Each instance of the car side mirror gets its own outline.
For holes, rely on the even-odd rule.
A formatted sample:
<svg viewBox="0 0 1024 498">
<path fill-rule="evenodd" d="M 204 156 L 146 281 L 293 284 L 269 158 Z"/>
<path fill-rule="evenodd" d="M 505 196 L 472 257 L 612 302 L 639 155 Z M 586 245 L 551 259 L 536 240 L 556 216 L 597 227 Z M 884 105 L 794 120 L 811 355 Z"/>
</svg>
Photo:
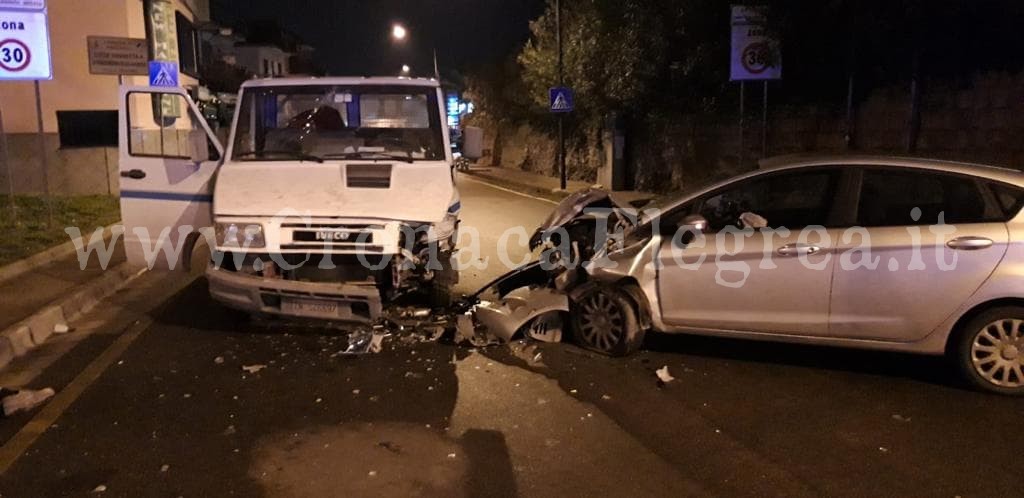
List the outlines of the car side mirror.
<svg viewBox="0 0 1024 498">
<path fill-rule="evenodd" d="M 209 138 L 204 130 L 199 129 L 197 130 L 191 130 L 188 135 L 188 139 L 190 150 L 190 158 L 193 163 L 202 163 L 210 160 L 210 147 Z"/>
<path fill-rule="evenodd" d="M 687 216 L 680 220 L 677 226 L 677 235 L 681 233 L 681 243 L 688 244 L 694 240 L 698 235 L 704 233 L 708 227 L 708 221 L 702 216 L 697 214 Z"/>
</svg>

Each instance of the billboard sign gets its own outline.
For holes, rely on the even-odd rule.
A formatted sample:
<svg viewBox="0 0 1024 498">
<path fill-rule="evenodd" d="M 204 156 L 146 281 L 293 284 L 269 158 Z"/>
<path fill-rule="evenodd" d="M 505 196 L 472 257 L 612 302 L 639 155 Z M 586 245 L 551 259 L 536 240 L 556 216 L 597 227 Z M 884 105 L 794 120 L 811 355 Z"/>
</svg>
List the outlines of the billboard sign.
<svg viewBox="0 0 1024 498">
<path fill-rule="evenodd" d="M 87 39 L 90 73 L 96 75 L 149 75 L 149 60 L 147 43 L 145 39 L 90 36 Z"/>
</svg>

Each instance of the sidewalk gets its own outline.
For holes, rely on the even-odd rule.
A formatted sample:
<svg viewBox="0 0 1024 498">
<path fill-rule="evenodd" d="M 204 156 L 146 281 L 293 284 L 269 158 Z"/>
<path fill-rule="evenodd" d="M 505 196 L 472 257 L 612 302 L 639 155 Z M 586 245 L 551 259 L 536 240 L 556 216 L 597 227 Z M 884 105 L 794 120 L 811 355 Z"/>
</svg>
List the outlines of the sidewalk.
<svg viewBox="0 0 1024 498">
<path fill-rule="evenodd" d="M 118 241 L 107 264 L 102 266 L 97 254 L 93 251 L 84 269 L 79 261 L 77 251 L 69 243 L 22 260 L 0 269 L 0 339 L 0 369 L 43 344 L 54 334 L 68 333 L 67 324 L 113 294 L 142 272 L 127 265 L 122 239 Z M 109 243 L 110 232 L 108 227 L 104 245 Z M 91 232 L 85 235 L 86 245 L 91 239 Z M 9 271 L 16 266 L 18 271 Z"/>
<path fill-rule="evenodd" d="M 79 287 L 87 284 L 105 273 L 95 254 L 91 255 L 86 268 L 82 270 L 76 253 L 56 260 L 22 275 L 0 283 L 0 331 L 27 318 L 40 309 L 49 305 L 72 293 Z M 123 244 L 119 242 L 107 269 L 117 268 L 126 260 Z"/>
<path fill-rule="evenodd" d="M 510 168 L 496 167 L 473 167 L 463 173 L 501 186 L 555 200 L 560 200 L 565 197 L 566 193 L 557 191 L 560 187 L 560 179 L 544 175 Z M 619 202 L 628 203 L 635 200 L 657 198 L 655 194 L 637 191 L 616 191 L 613 195 Z M 568 194 L 594 186 L 593 183 L 571 180 L 567 182 Z"/>
</svg>

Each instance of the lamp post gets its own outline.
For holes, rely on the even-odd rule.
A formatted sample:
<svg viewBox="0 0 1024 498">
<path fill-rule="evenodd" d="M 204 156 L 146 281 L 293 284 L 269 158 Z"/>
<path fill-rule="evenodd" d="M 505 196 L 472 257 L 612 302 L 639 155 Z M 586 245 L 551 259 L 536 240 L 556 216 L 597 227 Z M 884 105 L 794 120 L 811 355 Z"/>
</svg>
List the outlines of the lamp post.
<svg viewBox="0 0 1024 498">
<path fill-rule="evenodd" d="M 404 25 L 397 23 L 392 26 L 391 35 L 393 40 L 398 43 L 404 43 L 408 37 L 408 31 Z M 436 48 L 432 47 L 434 71 L 436 80 L 440 81 L 439 67 Z M 403 66 L 403 73 L 408 71 L 405 71 Z"/>
</svg>

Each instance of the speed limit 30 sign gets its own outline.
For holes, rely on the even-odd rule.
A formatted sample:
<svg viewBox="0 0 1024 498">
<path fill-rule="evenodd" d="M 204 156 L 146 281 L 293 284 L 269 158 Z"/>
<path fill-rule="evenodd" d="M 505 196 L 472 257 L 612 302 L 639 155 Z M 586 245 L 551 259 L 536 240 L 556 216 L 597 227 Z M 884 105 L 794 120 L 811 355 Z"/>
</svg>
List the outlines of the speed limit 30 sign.
<svg viewBox="0 0 1024 498">
<path fill-rule="evenodd" d="M 47 16 L 46 11 L 34 12 L 0 10 L 0 80 L 47 80 L 52 78 L 52 71 Z"/>
<path fill-rule="evenodd" d="M 781 53 L 779 41 L 768 28 L 766 8 L 758 6 L 733 6 L 731 26 L 732 30 L 732 56 L 730 76 L 731 81 L 760 80 L 772 80 L 781 79 L 782 75 Z"/>
</svg>

